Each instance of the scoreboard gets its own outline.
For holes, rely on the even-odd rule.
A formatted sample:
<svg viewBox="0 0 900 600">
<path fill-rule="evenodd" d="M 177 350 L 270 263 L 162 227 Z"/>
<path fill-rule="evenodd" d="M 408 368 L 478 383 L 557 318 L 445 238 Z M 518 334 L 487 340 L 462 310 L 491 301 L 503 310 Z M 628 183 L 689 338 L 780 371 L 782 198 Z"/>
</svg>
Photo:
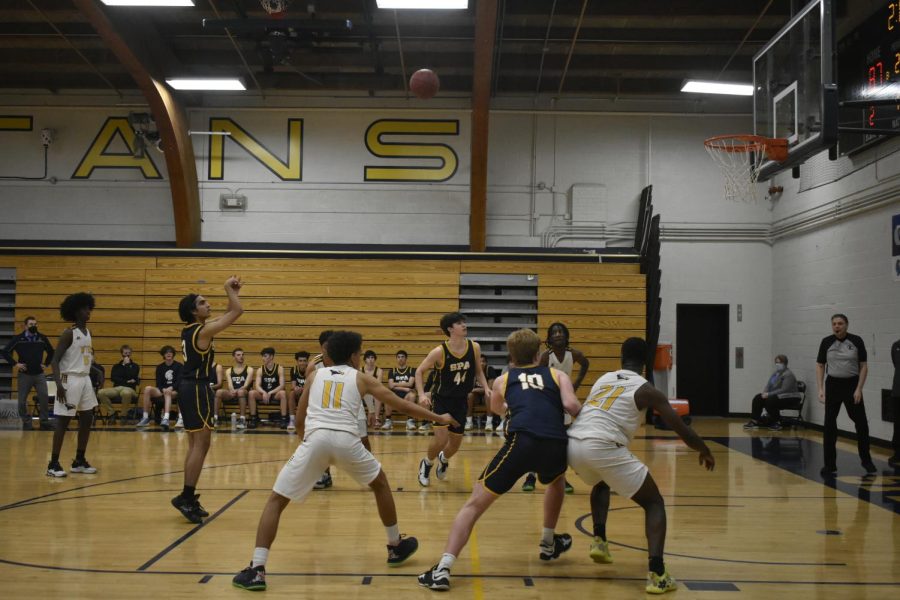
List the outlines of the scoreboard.
<svg viewBox="0 0 900 600">
<path fill-rule="evenodd" d="M 861 101 L 900 98 L 900 0 L 882 1 L 879 7 L 871 16 L 837 43 L 837 54 L 839 100 L 844 101 Z M 900 103 L 894 104 L 874 104 L 862 107 L 840 108 L 840 125 L 868 129 L 900 129 Z M 868 133 L 856 133 L 840 132 L 839 150 L 844 155 L 857 151 L 883 140 L 885 136 Z"/>
</svg>

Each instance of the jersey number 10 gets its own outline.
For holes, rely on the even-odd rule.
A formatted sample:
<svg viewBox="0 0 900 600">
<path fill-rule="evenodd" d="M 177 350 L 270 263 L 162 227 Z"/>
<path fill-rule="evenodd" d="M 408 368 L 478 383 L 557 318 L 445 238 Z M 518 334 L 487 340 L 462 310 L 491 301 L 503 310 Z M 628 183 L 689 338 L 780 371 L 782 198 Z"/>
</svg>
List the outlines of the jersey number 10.
<svg viewBox="0 0 900 600">
<path fill-rule="evenodd" d="M 622 386 L 603 385 L 598 388 L 596 393 L 589 398 L 586 403 L 591 406 L 599 407 L 601 410 L 608 411 L 617 398 L 627 389 Z"/>
<path fill-rule="evenodd" d="M 523 372 L 519 374 L 518 379 L 522 386 L 523 390 L 531 389 L 544 390 L 544 385 L 542 376 L 538 374 L 529 375 Z"/>
</svg>

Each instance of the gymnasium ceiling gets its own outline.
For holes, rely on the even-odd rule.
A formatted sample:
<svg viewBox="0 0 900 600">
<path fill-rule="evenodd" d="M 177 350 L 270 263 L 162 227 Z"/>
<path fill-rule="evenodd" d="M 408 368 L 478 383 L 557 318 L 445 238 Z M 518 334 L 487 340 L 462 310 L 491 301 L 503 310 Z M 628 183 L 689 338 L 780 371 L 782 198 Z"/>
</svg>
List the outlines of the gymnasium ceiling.
<svg viewBox="0 0 900 600">
<path fill-rule="evenodd" d="M 405 82 L 413 71 L 427 66 L 440 75 L 442 97 L 468 97 L 472 88 L 475 27 L 475 0 L 463 11 L 395 11 L 378 9 L 374 0 L 296 0 L 284 21 L 267 22 L 258 0 L 195 0 L 195 8 L 103 8 L 130 46 L 140 50 L 151 73 L 160 76 L 241 76 L 250 94 L 259 97 L 297 96 L 405 98 Z M 498 0 L 492 91 L 496 99 L 515 98 L 530 101 L 553 99 L 645 100 L 661 103 L 686 101 L 679 89 L 686 78 L 750 82 L 752 55 L 790 18 L 791 0 Z M 71 0 L 1 0 L 0 5 L 0 94 L 27 93 L 61 95 L 92 93 L 120 95 L 137 92 L 136 84 Z M 716 102 L 749 111 L 749 99 L 708 100 L 713 110 Z M 230 20 L 229 27 L 203 26 L 203 20 Z M 201 96 L 187 97 L 186 104 L 202 104 Z"/>
</svg>

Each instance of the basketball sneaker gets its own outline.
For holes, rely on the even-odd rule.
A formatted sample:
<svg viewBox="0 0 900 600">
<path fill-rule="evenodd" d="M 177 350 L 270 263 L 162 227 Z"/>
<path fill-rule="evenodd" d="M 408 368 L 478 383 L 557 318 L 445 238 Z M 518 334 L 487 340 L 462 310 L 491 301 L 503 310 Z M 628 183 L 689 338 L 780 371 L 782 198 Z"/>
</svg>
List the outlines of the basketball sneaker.
<svg viewBox="0 0 900 600">
<path fill-rule="evenodd" d="M 197 509 L 198 505 L 196 503 L 195 498 L 186 499 L 180 494 L 171 499 L 171 504 L 190 522 L 196 524 L 202 523 L 202 517 Z"/>
<path fill-rule="evenodd" d="M 136 424 L 136 428 L 145 428 L 150 426 L 151 425 L 151 421 L 149 417 L 144 417 Z"/>
<path fill-rule="evenodd" d="M 214 415 L 213 418 L 213 429 L 215 429 L 217 428 L 219 423 L 219 419 L 218 415 Z"/>
<path fill-rule="evenodd" d="M 419 484 L 423 487 L 428 487 L 430 483 L 430 472 L 433 465 L 429 465 L 426 463 L 426 459 L 422 459 L 420 462 L 418 474 L 418 480 Z"/>
<path fill-rule="evenodd" d="M 467 417 L 465 422 L 464 429 L 465 431 L 469 431 L 473 429 L 474 424 L 473 423 L 472 417 Z"/>
<path fill-rule="evenodd" d="M 431 424 L 427 422 L 423 422 L 418 428 L 419 433 L 420 432 L 426 432 L 430 430 L 431 428 Z"/>
<path fill-rule="evenodd" d="M 182 416 L 179 414 L 178 418 L 174 427 L 175 430 L 184 429 L 184 425 Z"/>
<path fill-rule="evenodd" d="M 314 485 L 314 489 L 323 489 L 328 488 L 333 486 L 333 482 L 330 473 L 326 471 L 320 478 Z"/>
<path fill-rule="evenodd" d="M 541 560 L 548 561 L 558 558 L 562 554 L 570 549 L 572 545 L 572 537 L 568 534 L 554 534 L 554 539 L 552 544 L 540 543 L 540 552 L 539 557 Z"/>
<path fill-rule="evenodd" d="M 492 433 L 494 429 L 493 424 L 493 419 L 489 417 L 485 424 L 484 431 L 486 433 Z"/>
<path fill-rule="evenodd" d="M 574 493 L 574 489 L 572 485 L 571 485 L 566 479 L 564 483 L 565 487 L 565 494 L 572 494 Z"/>
<path fill-rule="evenodd" d="M 534 491 L 536 484 L 536 477 L 534 473 L 528 473 L 524 482 L 521 488 L 523 492 L 530 492 Z"/>
<path fill-rule="evenodd" d="M 84 459 L 81 460 L 75 459 L 72 463 L 70 471 L 76 473 L 93 474 L 97 472 L 97 469 L 93 467 Z"/>
<path fill-rule="evenodd" d="M 251 591 L 266 591 L 265 571 L 265 567 L 262 565 L 255 567 L 251 565 L 244 569 L 239 573 L 233 577 L 232 586 Z"/>
<path fill-rule="evenodd" d="M 246 417 L 242 416 L 238 418 L 237 424 L 236 426 L 238 430 L 244 430 L 247 426 L 246 421 Z"/>
<path fill-rule="evenodd" d="M 505 426 L 506 424 L 504 420 L 501 420 L 498 424 L 496 428 L 494 429 L 494 433 L 496 433 L 496 435 L 501 436 L 501 437 L 505 435 L 505 430 L 504 432 Z"/>
<path fill-rule="evenodd" d="M 449 467 L 449 461 L 445 459 L 443 451 L 441 451 L 437 458 L 437 465 L 435 471 L 436 477 L 440 480 L 445 480 L 447 475 L 447 471 Z"/>
<path fill-rule="evenodd" d="M 209 513 L 200 505 L 199 500 L 199 495 L 195 495 L 193 496 L 195 510 L 198 515 L 203 518 L 209 517 Z"/>
<path fill-rule="evenodd" d="M 662 594 L 671 591 L 675 591 L 677 588 L 676 580 L 669 575 L 667 571 L 660 575 L 650 571 L 647 578 L 646 592 L 652 594 Z"/>
<path fill-rule="evenodd" d="M 391 430 L 393 426 L 392 421 L 390 418 L 386 418 L 381 428 L 382 430 L 387 431 Z"/>
<path fill-rule="evenodd" d="M 287 430 L 290 431 L 296 431 L 296 424 L 295 419 L 296 417 L 292 415 L 287 426 Z"/>
<path fill-rule="evenodd" d="M 871 459 L 861 463 L 863 467 L 867 474 L 875 474 L 878 470 L 876 466 Z"/>
<path fill-rule="evenodd" d="M 416 429 L 416 423 L 414 419 L 407 419 L 406 424 L 406 430 L 409 431 L 415 431 Z"/>
<path fill-rule="evenodd" d="M 613 559 L 609 550 L 607 541 L 596 535 L 591 542 L 589 557 L 596 563 L 610 564 L 613 563 Z"/>
<path fill-rule="evenodd" d="M 419 575 L 418 580 L 419 585 L 434 590 L 445 591 L 450 589 L 450 571 L 447 569 L 439 569 L 439 565 L 435 564 L 433 568 Z"/>
<path fill-rule="evenodd" d="M 165 431 L 169 431 L 169 419 L 170 418 L 166 417 L 160 420 L 160 427 Z"/>
<path fill-rule="evenodd" d="M 395 546 L 387 545 L 388 554 L 387 563 L 389 567 L 396 567 L 401 565 L 418 550 L 418 540 L 414 537 L 404 537 L 402 534 L 399 543 Z"/>
<path fill-rule="evenodd" d="M 67 474 L 58 461 L 54 461 L 49 463 L 47 468 L 46 475 L 48 476 L 60 478 L 68 476 Z"/>
</svg>

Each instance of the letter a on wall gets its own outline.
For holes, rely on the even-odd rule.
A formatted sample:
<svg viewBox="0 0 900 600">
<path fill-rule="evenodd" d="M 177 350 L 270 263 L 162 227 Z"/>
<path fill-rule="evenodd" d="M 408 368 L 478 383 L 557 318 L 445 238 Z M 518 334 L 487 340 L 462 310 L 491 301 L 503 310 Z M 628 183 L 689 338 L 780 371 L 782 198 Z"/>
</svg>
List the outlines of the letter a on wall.
<svg viewBox="0 0 900 600">
<path fill-rule="evenodd" d="M 454 175 L 458 167 L 458 156 L 448 144 L 411 142 L 385 141 L 384 136 L 422 136 L 451 135 L 455 136 L 459 134 L 459 120 L 450 120 L 381 119 L 372 123 L 366 131 L 365 140 L 366 147 L 370 153 L 378 157 L 396 159 L 429 159 L 441 161 L 437 166 L 422 166 L 410 163 L 406 160 L 407 165 L 385 166 L 364 166 L 364 181 L 417 182 L 439 182 L 446 181 Z"/>
<path fill-rule="evenodd" d="M 73 174 L 72 179 L 86 179 L 90 177 L 95 169 L 101 168 L 122 169 L 139 169 L 145 179 L 163 179 L 148 153 L 139 158 L 134 156 L 135 150 L 135 134 L 126 117 L 109 117 L 103 125 Z M 109 152 L 109 147 L 117 137 L 121 138 L 127 148 L 127 152 Z"/>
<path fill-rule="evenodd" d="M 303 119 L 288 119 L 287 162 L 283 162 L 244 129 L 230 118 L 210 118 L 210 131 L 228 133 L 230 136 L 216 135 L 210 136 L 210 143 L 208 176 L 209 180 L 224 180 L 224 150 L 226 137 L 246 151 L 255 159 L 283 181 L 302 181 L 302 155 Z"/>
</svg>

